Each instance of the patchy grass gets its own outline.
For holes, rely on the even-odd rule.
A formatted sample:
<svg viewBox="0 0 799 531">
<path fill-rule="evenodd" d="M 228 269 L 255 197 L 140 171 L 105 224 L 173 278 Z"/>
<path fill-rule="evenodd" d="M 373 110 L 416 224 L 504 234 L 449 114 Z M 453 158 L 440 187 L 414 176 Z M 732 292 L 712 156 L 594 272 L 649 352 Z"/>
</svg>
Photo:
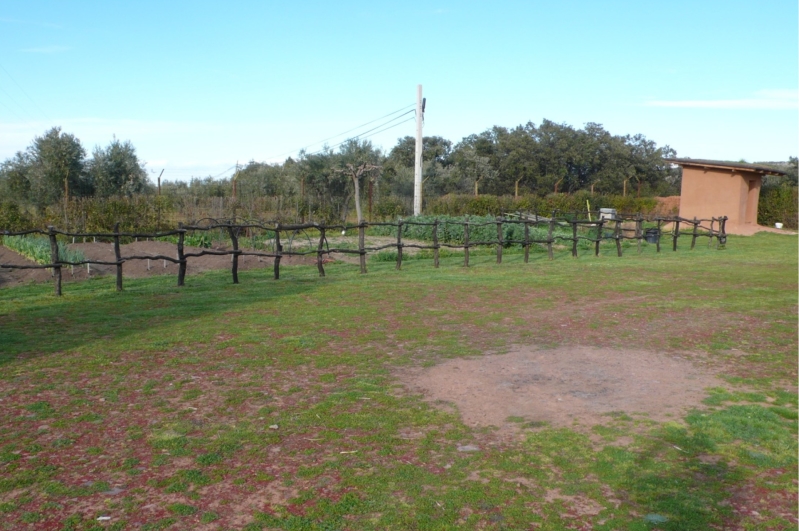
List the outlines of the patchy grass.
<svg viewBox="0 0 799 531">
<path fill-rule="evenodd" d="M 552 263 L 536 252 L 527 266 L 512 252 L 498 267 L 490 255 L 475 255 L 468 270 L 457 256 L 443 259 L 440 270 L 423 258 L 404 263 L 400 273 L 388 262 L 371 262 L 369 275 L 357 275 L 357 266 L 336 263 L 321 280 L 312 267 L 285 267 L 278 282 L 268 270 L 241 272 L 241 285 L 230 285 L 228 272 L 188 275 L 186 288 L 177 289 L 171 276 L 126 281 L 124 293 L 114 293 L 112 278 L 70 284 L 59 300 L 45 284 L 0 290 L 0 529 L 138 529 L 527 529 L 795 529 L 796 461 L 797 240 L 770 234 L 730 239 L 727 250 L 686 250 L 615 257 L 609 245 L 598 259 L 586 250 L 574 261 L 563 248 Z M 555 428 L 520 417 L 508 418 L 520 435 L 509 438 L 492 429 L 470 429 L 451 411 L 435 407 L 398 386 L 391 370 L 405 366 L 426 367 L 448 358 L 498 352 L 518 342 L 546 346 L 581 344 L 698 352 L 697 360 L 721 372 L 729 385 L 709 390 L 704 405 L 663 425 L 619 411 L 591 430 Z"/>
</svg>

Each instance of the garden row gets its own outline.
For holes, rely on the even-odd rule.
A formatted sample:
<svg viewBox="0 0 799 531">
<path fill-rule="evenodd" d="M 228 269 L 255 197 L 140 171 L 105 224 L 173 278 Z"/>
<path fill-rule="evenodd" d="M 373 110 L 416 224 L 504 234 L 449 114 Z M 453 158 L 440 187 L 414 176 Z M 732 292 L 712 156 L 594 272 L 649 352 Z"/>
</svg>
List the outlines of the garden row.
<svg viewBox="0 0 799 531">
<path fill-rule="evenodd" d="M 123 265 L 126 261 L 158 259 L 178 264 L 177 286 L 184 286 L 188 258 L 210 255 L 230 255 L 233 283 L 238 283 L 238 260 L 240 256 L 260 256 L 274 259 L 274 279 L 279 279 L 281 257 L 316 254 L 316 263 L 320 276 L 325 276 L 324 257 L 333 253 L 359 254 L 360 272 L 367 273 L 366 255 L 388 249 L 396 250 L 396 268 L 401 270 L 404 248 L 413 248 L 432 251 L 434 267 L 439 267 L 440 250 L 445 249 L 463 250 L 465 268 L 469 266 L 471 248 L 488 246 L 495 247 L 497 263 L 502 263 L 503 248 L 513 245 L 521 246 L 527 264 L 531 247 L 537 245 L 545 247 L 550 260 L 554 259 L 554 245 L 571 245 L 571 256 L 577 258 L 579 244 L 593 246 L 595 254 L 599 255 L 602 242 L 612 242 L 619 257 L 623 255 L 623 241 L 635 240 L 639 254 L 643 240 L 655 244 L 658 253 L 664 239 L 671 240 L 672 251 L 677 251 L 679 237 L 689 237 L 691 250 L 699 237 L 706 237 L 722 246 L 726 243 L 726 217 L 706 219 L 688 219 L 676 217 L 657 217 L 649 221 L 641 215 L 618 215 L 601 212 L 545 217 L 536 214 L 520 213 L 512 217 L 449 218 L 421 217 L 393 222 L 370 223 L 362 222 L 357 225 L 327 225 L 315 223 L 284 225 L 277 223 L 269 224 L 259 221 L 206 219 L 190 225 L 179 224 L 176 229 L 154 233 L 121 232 L 119 223 L 115 224 L 113 232 L 89 233 L 72 233 L 50 226 L 46 230 L 34 229 L 14 232 L 7 230 L 0 233 L 19 248 L 26 237 L 45 234 L 49 244 L 49 263 L 42 263 L 41 248 L 32 258 L 38 265 L 21 265 L 0 264 L 0 268 L 21 269 L 49 268 L 53 269 L 56 295 L 61 295 L 61 267 L 88 264 L 116 266 L 116 289 L 122 291 Z M 99 238 L 114 242 L 115 261 L 88 260 L 79 255 L 68 253 L 58 240 L 58 236 L 76 238 Z M 122 239 L 150 238 L 159 239 L 175 238 L 176 252 L 175 256 L 157 255 L 121 255 Z M 222 230 L 230 238 L 231 250 L 201 248 L 194 252 L 186 252 L 187 235 Z M 331 248 L 327 234 L 358 230 L 358 248 Z M 248 237 L 254 240 L 256 231 L 271 237 L 271 250 L 240 249 L 240 241 Z M 319 236 L 315 247 L 284 250 L 282 241 L 292 242 L 299 234 Z M 367 247 L 365 238 L 367 229 L 372 233 L 394 236 L 396 242 Z M 409 236 L 426 243 L 404 243 L 403 238 Z"/>
</svg>

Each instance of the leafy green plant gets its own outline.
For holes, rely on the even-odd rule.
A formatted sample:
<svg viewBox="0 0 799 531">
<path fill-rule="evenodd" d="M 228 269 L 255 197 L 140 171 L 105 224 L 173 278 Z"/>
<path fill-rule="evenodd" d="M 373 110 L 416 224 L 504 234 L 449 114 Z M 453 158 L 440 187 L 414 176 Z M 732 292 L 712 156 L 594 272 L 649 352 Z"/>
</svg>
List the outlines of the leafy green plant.
<svg viewBox="0 0 799 531">
<path fill-rule="evenodd" d="M 49 238 L 41 236 L 36 236 L 27 235 L 23 236 L 7 236 L 3 238 L 3 245 L 17 252 L 27 258 L 39 264 L 47 264 L 51 263 L 51 251 Z M 80 262 L 86 260 L 85 255 L 80 251 L 68 248 L 68 246 L 62 242 L 58 242 L 58 255 L 60 261 L 69 262 Z"/>
<path fill-rule="evenodd" d="M 432 223 L 437 219 L 439 223 L 437 234 L 439 243 L 456 244 L 463 244 L 465 240 L 464 222 L 469 221 L 469 242 L 497 242 L 497 233 L 496 218 L 492 216 L 443 216 L 417 216 L 403 220 L 407 222 Z M 403 225 L 403 237 L 417 240 L 432 241 L 433 226 L 429 225 L 417 225 L 408 223 Z M 524 225 L 519 223 L 504 223 L 502 227 L 504 246 L 509 248 L 511 240 L 520 241 L 524 240 Z M 369 228 L 370 235 L 397 237 L 397 227 L 382 225 Z M 535 240 L 542 241 L 548 239 L 548 227 L 540 226 L 529 226 L 529 237 L 531 241 Z M 553 235 L 557 243 L 564 238 L 572 238 L 571 228 L 556 225 Z M 592 244 L 585 240 L 580 240 L 577 247 L 586 248 Z"/>
</svg>

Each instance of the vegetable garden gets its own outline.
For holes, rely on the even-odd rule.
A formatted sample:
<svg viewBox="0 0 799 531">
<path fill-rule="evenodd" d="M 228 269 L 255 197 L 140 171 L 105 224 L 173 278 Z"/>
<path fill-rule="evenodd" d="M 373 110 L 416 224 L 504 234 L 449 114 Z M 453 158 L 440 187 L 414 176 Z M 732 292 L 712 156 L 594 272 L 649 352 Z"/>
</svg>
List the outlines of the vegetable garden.
<svg viewBox="0 0 799 531">
<path fill-rule="evenodd" d="M 315 223 L 286 225 L 244 220 L 206 220 L 157 233 L 121 233 L 118 222 L 111 233 L 73 233 L 50 227 L 46 230 L 34 229 L 16 232 L 4 231 L 5 237 L 21 248 L 37 248 L 36 265 L 0 264 L 0 268 L 18 269 L 51 268 L 54 272 L 56 294 L 61 295 L 61 267 L 89 264 L 111 265 L 116 267 L 116 289 L 121 292 L 123 283 L 123 263 L 133 260 L 162 260 L 178 264 L 178 287 L 185 284 L 187 259 L 207 255 L 230 255 L 233 282 L 238 284 L 238 261 L 240 256 L 255 256 L 273 259 L 275 279 L 279 278 L 281 258 L 291 256 L 316 255 L 318 274 L 325 277 L 324 258 L 335 253 L 359 255 L 360 273 L 367 273 L 367 255 L 389 249 L 396 251 L 391 256 L 398 270 L 402 267 L 404 248 L 431 251 L 434 267 L 439 267 L 441 249 L 463 251 L 464 266 L 469 267 L 470 249 L 490 247 L 495 250 L 497 263 L 501 263 L 505 247 L 516 246 L 524 253 L 524 263 L 528 262 L 531 249 L 545 249 L 550 260 L 554 259 L 554 247 L 571 245 L 571 257 L 578 258 L 578 249 L 592 248 L 598 257 L 603 243 L 611 245 L 618 257 L 622 257 L 624 248 L 634 241 L 640 254 L 644 241 L 655 244 L 656 252 L 661 252 L 661 240 L 670 241 L 672 250 L 677 252 L 679 237 L 689 237 L 692 250 L 699 238 L 708 238 L 708 245 L 725 246 L 727 237 L 725 230 L 726 217 L 706 219 L 685 219 L 677 217 L 656 217 L 649 221 L 641 215 L 622 215 L 592 212 L 563 215 L 553 212 L 549 218 L 529 213 L 503 217 L 423 217 L 380 223 L 349 225 L 327 225 Z M 98 238 L 113 242 L 115 261 L 92 261 L 76 254 L 68 254 L 58 238 Z M 121 255 L 122 240 L 149 238 L 176 243 L 176 255 Z M 338 230 L 343 234 L 357 230 L 357 246 L 331 247 L 327 236 Z M 365 239 L 367 230 L 374 234 L 394 237 L 397 242 L 376 246 L 366 246 Z M 210 248 L 213 235 L 221 232 L 229 237 L 231 246 L 229 250 Z M 46 234 L 50 248 L 49 261 L 46 255 L 45 239 L 24 236 Z M 424 243 L 403 243 L 403 237 L 415 237 Z M 187 252 L 185 248 L 190 242 L 197 246 L 197 250 Z M 293 246 L 295 238 L 310 244 Z M 249 240 L 253 247 L 241 248 Z M 387 256 L 384 252 L 377 260 L 385 260 Z M 286 249 L 282 243 L 287 241 L 290 246 Z M 313 249 L 312 237 L 317 243 Z"/>
</svg>

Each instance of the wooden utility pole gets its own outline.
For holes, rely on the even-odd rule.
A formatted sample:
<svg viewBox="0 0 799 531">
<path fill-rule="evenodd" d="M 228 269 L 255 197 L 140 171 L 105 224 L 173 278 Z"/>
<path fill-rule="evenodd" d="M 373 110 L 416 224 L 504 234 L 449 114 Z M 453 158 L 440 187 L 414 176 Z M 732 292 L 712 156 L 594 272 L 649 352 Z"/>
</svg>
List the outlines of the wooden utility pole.
<svg viewBox="0 0 799 531">
<path fill-rule="evenodd" d="M 162 169 L 157 179 L 157 191 L 159 197 L 161 194 L 161 176 L 163 175 L 164 169 Z"/>
<path fill-rule="evenodd" d="M 422 207 L 422 194 L 421 190 L 422 184 L 422 170 L 423 148 L 423 126 L 425 102 L 422 96 L 422 85 L 417 85 L 416 129 L 415 157 L 414 172 L 414 206 L 413 211 L 415 216 L 420 215 Z"/>
</svg>

